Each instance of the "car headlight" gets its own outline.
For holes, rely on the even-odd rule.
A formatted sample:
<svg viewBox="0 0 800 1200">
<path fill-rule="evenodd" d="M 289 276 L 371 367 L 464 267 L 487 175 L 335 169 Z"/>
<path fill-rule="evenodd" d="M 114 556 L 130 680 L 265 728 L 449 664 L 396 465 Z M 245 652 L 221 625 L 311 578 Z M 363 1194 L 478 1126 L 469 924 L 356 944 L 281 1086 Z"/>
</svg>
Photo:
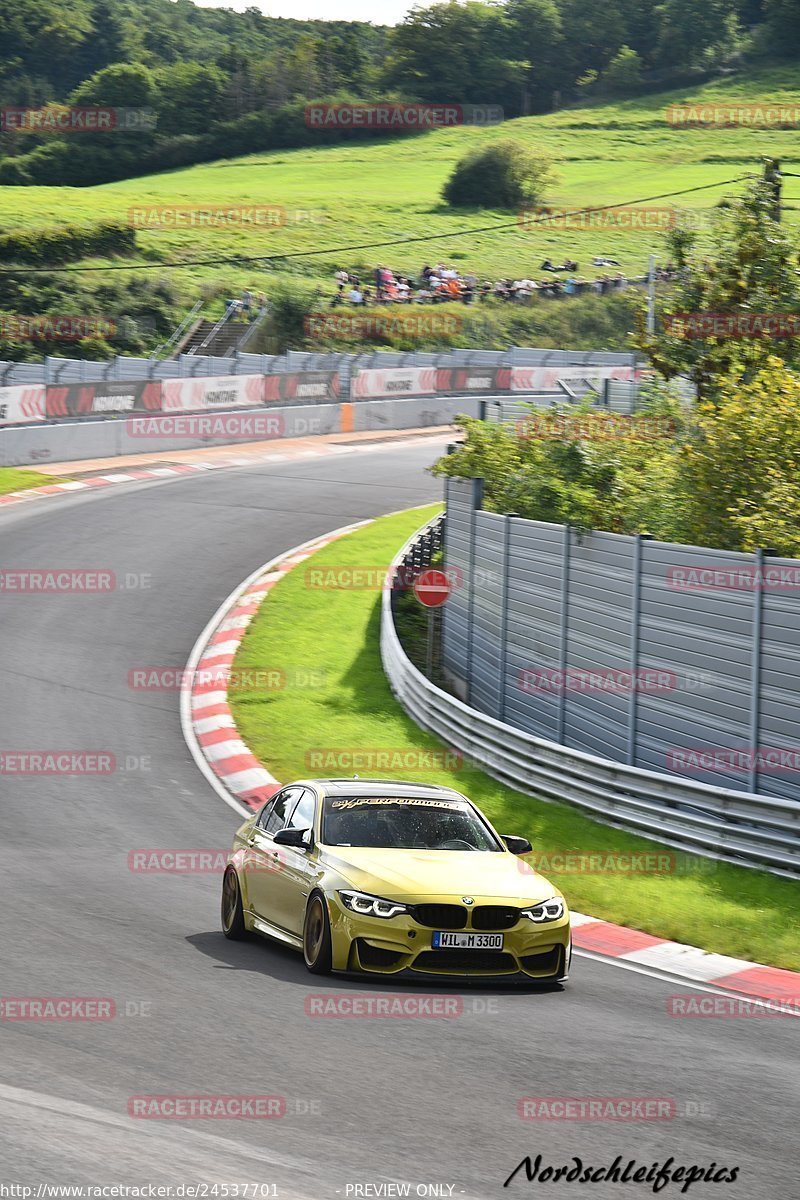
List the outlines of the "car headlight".
<svg viewBox="0 0 800 1200">
<path fill-rule="evenodd" d="M 559 898 L 553 898 L 522 910 L 521 915 L 527 917 L 535 923 L 544 923 L 559 920 L 565 913 L 565 902 Z"/>
<path fill-rule="evenodd" d="M 346 890 L 340 890 L 339 895 L 345 907 L 358 914 L 386 918 L 390 918 L 407 911 L 406 905 L 356 891 Z"/>
</svg>

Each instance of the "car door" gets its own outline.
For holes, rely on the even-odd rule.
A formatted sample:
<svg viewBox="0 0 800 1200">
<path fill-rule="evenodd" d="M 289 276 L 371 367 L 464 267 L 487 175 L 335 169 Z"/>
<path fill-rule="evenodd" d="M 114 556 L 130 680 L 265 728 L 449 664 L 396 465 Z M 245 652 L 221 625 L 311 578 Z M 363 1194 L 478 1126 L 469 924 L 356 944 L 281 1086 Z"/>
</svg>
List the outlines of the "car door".
<svg viewBox="0 0 800 1200">
<path fill-rule="evenodd" d="M 317 873 L 318 850 L 313 843 L 317 797 L 311 788 L 304 788 L 287 818 L 285 827 L 302 830 L 309 830 L 311 834 L 307 847 L 299 848 L 282 845 L 274 848 L 281 852 L 270 881 L 271 893 L 271 911 L 275 913 L 274 920 L 283 929 L 298 936 L 302 933 L 307 897 Z"/>
<path fill-rule="evenodd" d="M 279 829 L 283 828 L 304 789 L 297 786 L 290 786 L 280 791 L 262 811 L 250 836 L 246 859 L 246 870 L 248 905 L 251 911 L 268 922 L 280 924 L 274 912 L 275 894 L 274 882 L 278 876 L 282 856 L 286 848 L 275 846 L 272 835 Z"/>
</svg>

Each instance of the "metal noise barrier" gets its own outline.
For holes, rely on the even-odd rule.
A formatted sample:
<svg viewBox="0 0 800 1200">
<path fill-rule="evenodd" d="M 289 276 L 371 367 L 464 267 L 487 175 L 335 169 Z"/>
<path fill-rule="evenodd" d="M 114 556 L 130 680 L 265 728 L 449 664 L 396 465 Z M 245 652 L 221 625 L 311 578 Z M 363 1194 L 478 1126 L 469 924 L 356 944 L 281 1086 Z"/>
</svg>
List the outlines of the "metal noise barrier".
<svg viewBox="0 0 800 1200">
<path fill-rule="evenodd" d="M 548 801 L 557 801 L 581 808 L 603 822 L 678 849 L 741 866 L 760 868 L 787 878 L 800 878 L 800 805 L 795 801 L 721 788 L 615 762 L 536 737 L 477 710 L 432 683 L 410 661 L 399 640 L 393 613 L 393 587 L 421 564 L 419 543 L 433 544 L 426 529 L 414 535 L 395 558 L 382 596 L 381 653 L 384 669 L 393 692 L 409 716 L 492 777 L 520 791 Z"/>
</svg>

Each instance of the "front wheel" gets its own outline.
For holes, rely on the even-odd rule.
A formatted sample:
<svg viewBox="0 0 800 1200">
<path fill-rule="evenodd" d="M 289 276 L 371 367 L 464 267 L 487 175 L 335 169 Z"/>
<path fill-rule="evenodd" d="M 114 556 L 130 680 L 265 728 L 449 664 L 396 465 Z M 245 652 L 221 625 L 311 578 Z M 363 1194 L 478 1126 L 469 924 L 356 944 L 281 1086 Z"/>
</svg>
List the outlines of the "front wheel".
<svg viewBox="0 0 800 1200">
<path fill-rule="evenodd" d="M 223 879 L 221 907 L 221 922 L 224 935 L 231 940 L 246 940 L 247 934 L 244 919 L 241 892 L 236 871 L 231 867 L 227 867 Z"/>
<path fill-rule="evenodd" d="M 331 972 L 332 955 L 330 923 L 326 904 L 323 896 L 316 891 L 310 898 L 306 911 L 303 933 L 303 953 L 307 969 L 313 974 L 327 974 Z"/>
</svg>

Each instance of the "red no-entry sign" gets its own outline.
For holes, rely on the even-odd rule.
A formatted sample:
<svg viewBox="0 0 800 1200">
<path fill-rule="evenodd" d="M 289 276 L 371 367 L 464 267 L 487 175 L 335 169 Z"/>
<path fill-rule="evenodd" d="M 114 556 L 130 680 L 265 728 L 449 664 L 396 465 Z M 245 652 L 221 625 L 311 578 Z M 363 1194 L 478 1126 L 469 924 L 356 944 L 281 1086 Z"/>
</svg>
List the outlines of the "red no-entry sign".
<svg viewBox="0 0 800 1200">
<path fill-rule="evenodd" d="M 447 600 L 452 589 L 452 585 L 446 574 L 440 570 L 428 569 L 420 574 L 414 584 L 414 592 L 418 600 L 426 607 L 433 608 L 442 606 Z"/>
</svg>

